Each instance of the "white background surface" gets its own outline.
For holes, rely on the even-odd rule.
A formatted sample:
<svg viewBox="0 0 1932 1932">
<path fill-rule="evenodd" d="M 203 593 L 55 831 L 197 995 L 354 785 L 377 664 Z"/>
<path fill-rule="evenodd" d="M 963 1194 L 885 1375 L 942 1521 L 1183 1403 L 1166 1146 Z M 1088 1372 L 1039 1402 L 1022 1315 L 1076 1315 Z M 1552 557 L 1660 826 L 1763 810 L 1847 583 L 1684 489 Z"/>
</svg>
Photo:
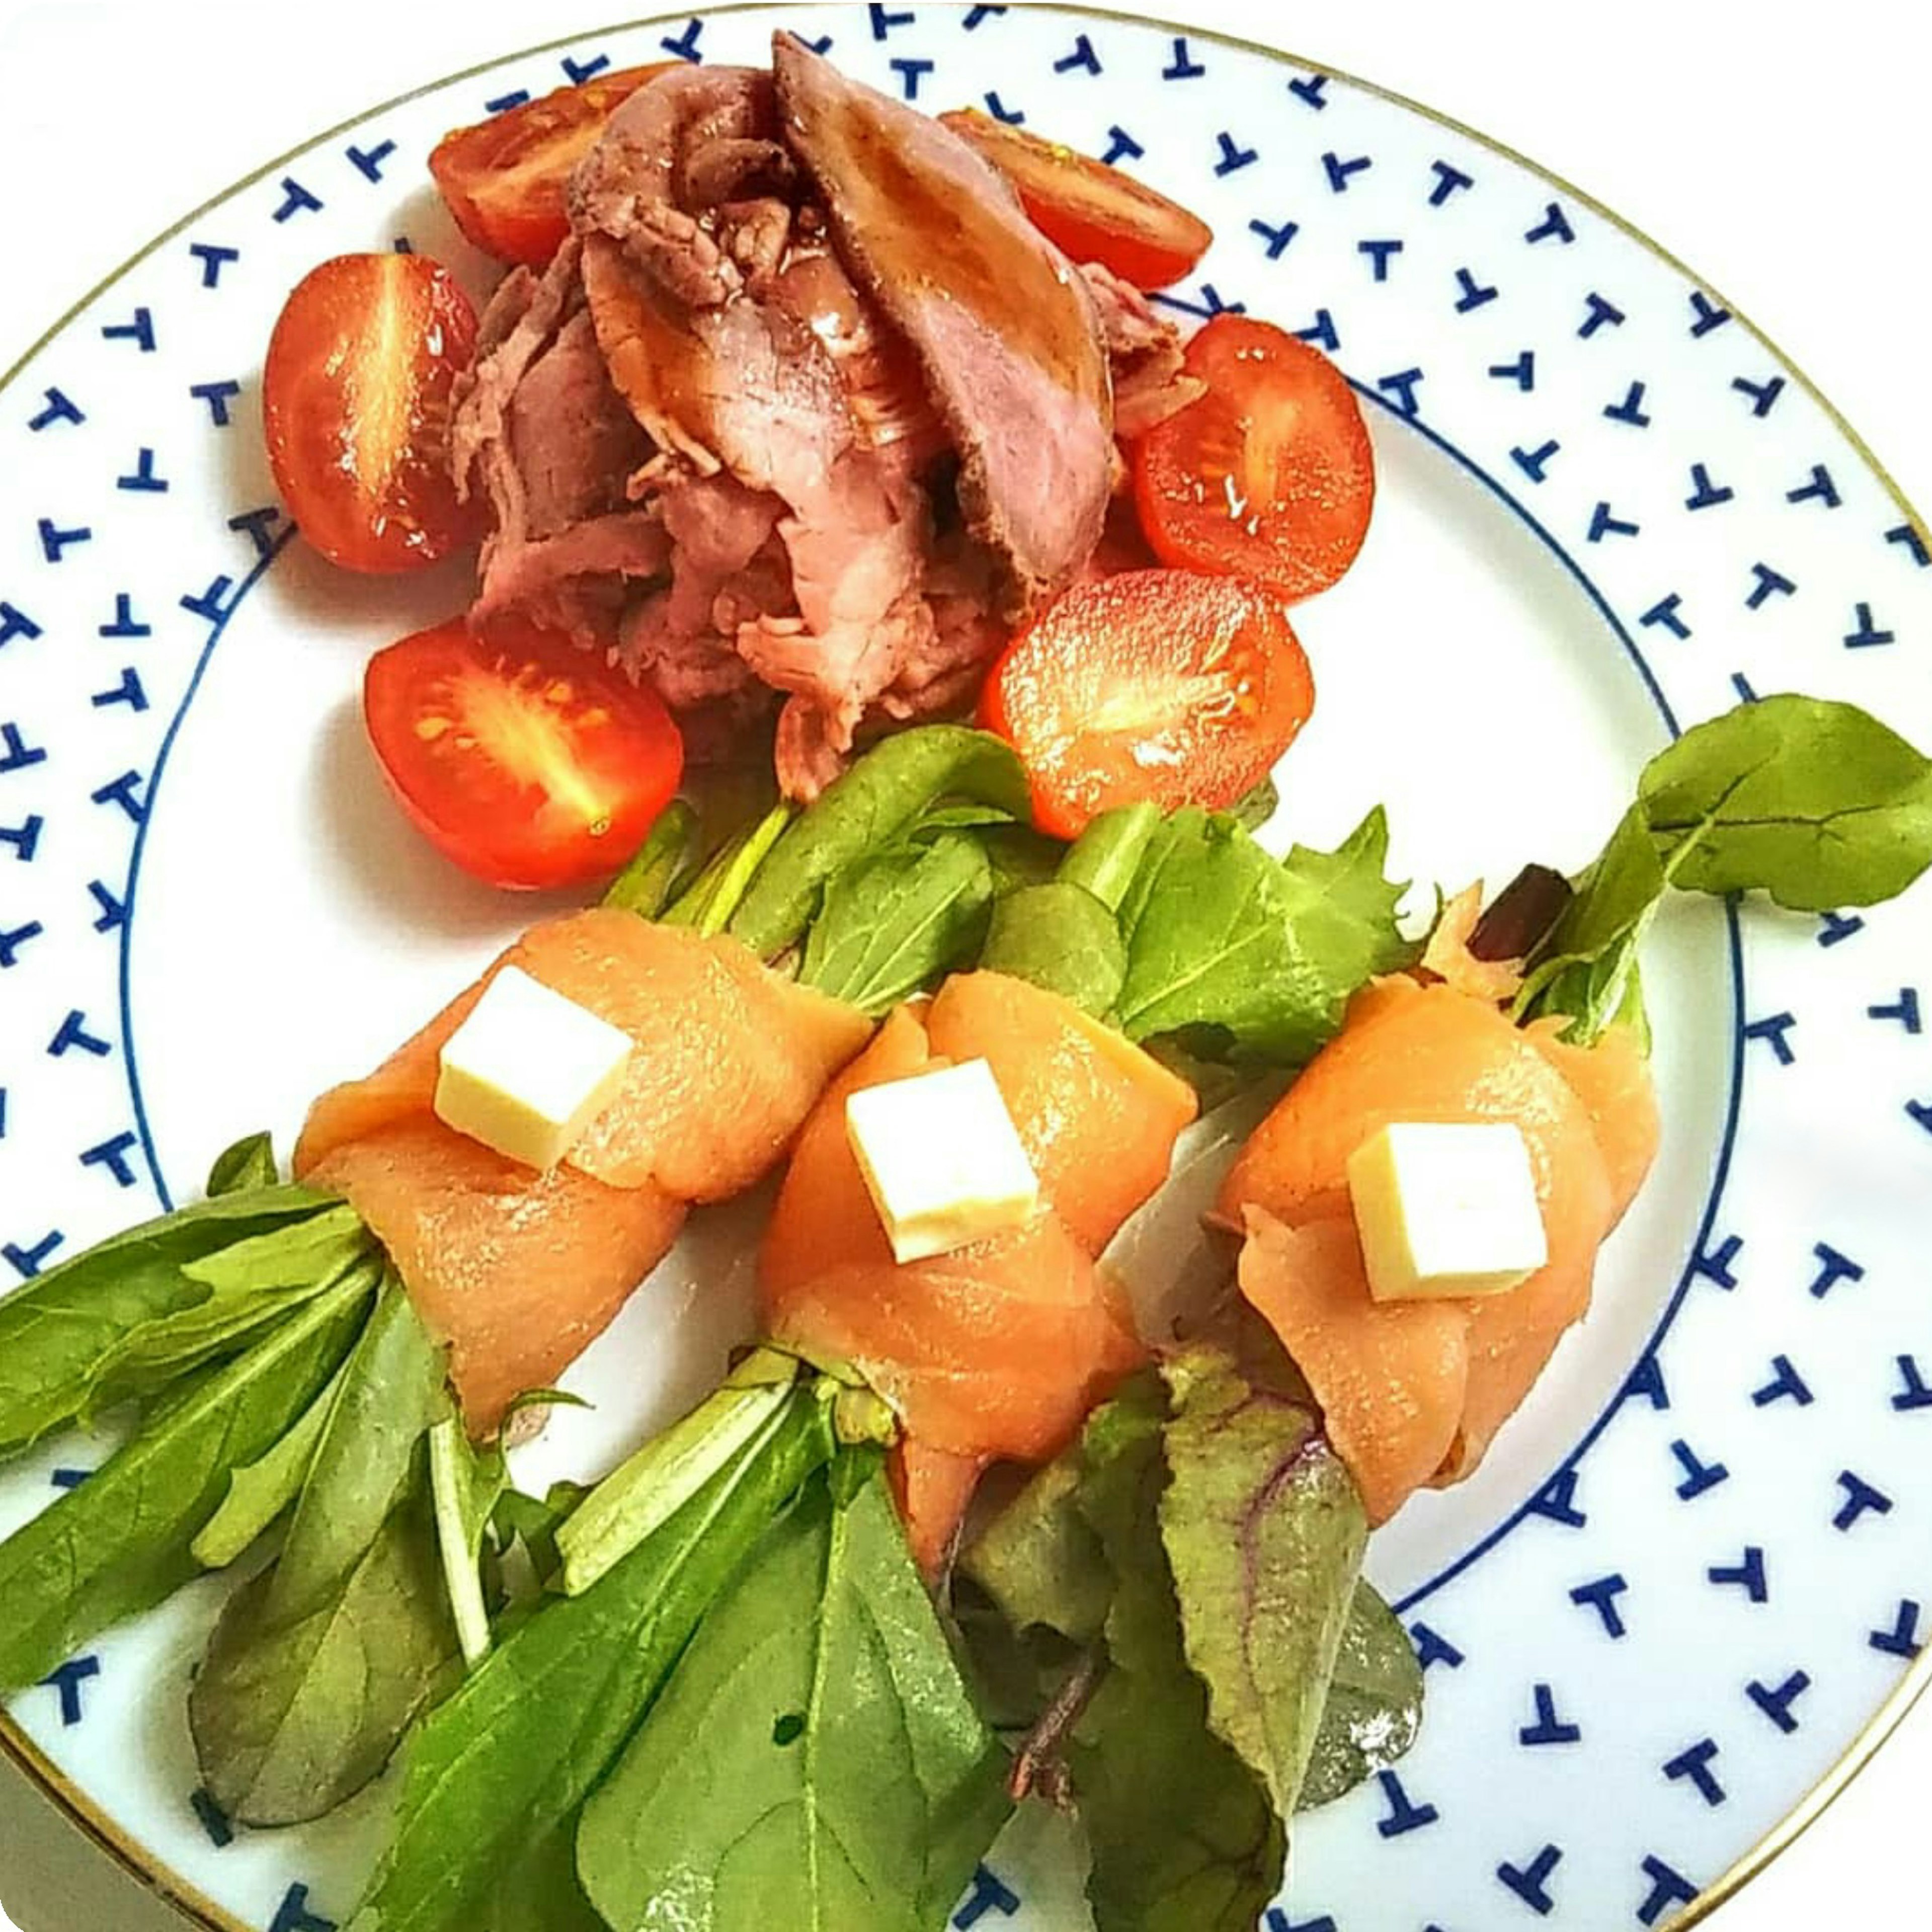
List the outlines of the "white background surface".
<svg viewBox="0 0 1932 1932">
<path fill-rule="evenodd" d="M 1647 231 L 1771 334 L 1862 432 L 1910 499 L 1932 509 L 1932 344 L 1928 335 L 1922 191 L 1928 155 L 1924 78 L 1932 29 L 1911 0 L 1844 0 L 1801 14 L 1712 0 L 1620 0 L 1616 7 L 1553 9 L 1546 0 L 1366 0 L 1304 11 L 1234 0 L 1150 0 L 1137 10 L 1265 38 L 1404 93 L 1467 122 L 1562 174 Z M 0 0 L 0 197 L 7 259 L 0 274 L 0 370 L 90 286 L 188 208 L 310 134 L 398 92 L 514 47 L 657 9 L 651 0 L 332 1 L 296 10 L 171 0 Z M 1853 1922 L 1904 1926 L 1921 1921 L 1932 1856 L 1918 1824 L 1932 1780 L 1932 1708 L 1921 1712 L 1820 1826 L 1715 1921 L 1723 1932 L 1791 1932 Z M 146 1898 L 0 1766 L 0 1926 L 48 1932 L 178 1932 L 181 1922 Z"/>
</svg>

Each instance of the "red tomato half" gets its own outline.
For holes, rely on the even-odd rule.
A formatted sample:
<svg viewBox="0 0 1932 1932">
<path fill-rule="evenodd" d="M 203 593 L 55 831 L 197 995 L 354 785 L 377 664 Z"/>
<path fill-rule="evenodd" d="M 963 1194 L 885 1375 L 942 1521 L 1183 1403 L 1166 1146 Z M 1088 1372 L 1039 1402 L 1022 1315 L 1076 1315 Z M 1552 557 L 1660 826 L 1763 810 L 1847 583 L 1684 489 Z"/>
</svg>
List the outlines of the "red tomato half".
<svg viewBox="0 0 1932 1932">
<path fill-rule="evenodd" d="M 358 572 L 394 574 L 431 564 L 472 541 L 480 529 L 478 508 L 460 503 L 448 474 L 447 438 L 452 382 L 473 358 L 477 321 L 470 302 L 442 268 L 423 257 L 386 253 L 340 256 L 322 263 L 295 287 L 276 322 L 265 362 L 263 407 L 267 446 L 278 488 L 304 536 L 334 562 Z"/>
<path fill-rule="evenodd" d="M 1145 800 L 1168 810 L 1187 804 L 1231 806 L 1267 776 L 1312 713 L 1314 692 L 1309 664 L 1278 600 L 1258 586 L 1235 578 L 1158 568 L 1131 572 L 1076 586 L 1013 643 L 994 668 L 982 699 L 982 722 L 1014 746 L 1028 772 L 1036 821 L 1049 832 L 1072 838 L 1100 812 Z"/>
<path fill-rule="evenodd" d="M 998 120 L 975 109 L 944 113 L 940 118 L 1003 173 L 1015 188 L 1034 224 L 1075 262 L 1098 262 L 1142 290 L 1165 289 L 1191 272 L 1213 242 L 1213 230 L 1192 212 L 1110 166 Z"/>
<path fill-rule="evenodd" d="M 539 267 L 546 265 L 570 232 L 566 198 L 571 172 L 598 137 L 615 109 L 647 80 L 681 63 L 666 62 L 598 75 L 579 86 L 568 86 L 446 136 L 430 154 L 430 168 L 459 227 L 472 244 L 500 260 Z"/>
<path fill-rule="evenodd" d="M 512 619 L 476 634 L 460 618 L 407 638 L 376 654 L 364 673 L 364 716 L 370 736 L 386 776 L 406 811 L 434 844 L 464 870 L 493 885 L 530 890 L 584 883 L 613 874 L 629 858 L 679 784 L 683 763 L 681 734 L 658 697 L 562 636 Z"/>
<path fill-rule="evenodd" d="M 1208 322 L 1188 345 L 1185 368 L 1208 385 L 1206 394 L 1142 436 L 1134 448 L 1136 491 L 1144 530 L 1163 560 L 1174 566 L 1246 574 L 1266 583 L 1292 602 L 1312 596 L 1340 580 L 1359 553 L 1370 520 L 1376 488 L 1372 452 L 1358 402 L 1340 370 L 1316 349 L 1270 324 L 1226 314 Z"/>
</svg>

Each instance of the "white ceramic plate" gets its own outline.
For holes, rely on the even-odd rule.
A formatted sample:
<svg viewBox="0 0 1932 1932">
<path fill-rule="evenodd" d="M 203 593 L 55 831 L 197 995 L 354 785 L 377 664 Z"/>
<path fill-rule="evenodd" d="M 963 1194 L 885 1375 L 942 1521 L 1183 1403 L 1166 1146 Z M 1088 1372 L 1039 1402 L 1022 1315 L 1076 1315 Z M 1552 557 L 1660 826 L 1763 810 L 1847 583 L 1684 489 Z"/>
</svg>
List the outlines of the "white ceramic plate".
<svg viewBox="0 0 1932 1932">
<path fill-rule="evenodd" d="M 1672 260 L 1530 164 L 1407 104 L 1256 50 L 1070 9 L 870 6 L 728 10 L 524 53 L 382 108 L 277 162 L 165 236 L 62 323 L 0 386 L 0 1287 L 190 1191 L 220 1144 L 262 1124 L 286 1139 L 315 1091 L 372 1063 L 475 969 L 533 908 L 467 885 L 400 824 L 363 745 L 356 693 L 370 650 L 464 602 L 453 570 L 402 584 L 346 578 L 286 540 L 258 434 L 260 362 L 284 295 L 321 257 L 406 242 L 487 284 L 430 189 L 424 160 L 444 130 L 572 77 L 663 56 L 758 61 L 781 18 L 863 78 L 934 108 L 974 101 L 1137 170 L 1211 219 L 1220 238 L 1181 306 L 1241 305 L 1324 342 L 1369 398 L 1383 485 L 1370 545 L 1346 584 L 1302 614 L 1321 708 L 1286 770 L 1280 832 L 1318 843 L 1386 800 L 1400 873 L 1451 886 L 1594 853 L 1650 751 L 1739 696 L 1789 688 L 1851 698 L 1932 743 L 1932 562 L 1922 530 L 1851 434 L 1771 346 Z M 1932 1090 L 1919 986 L 1932 955 L 1932 893 L 1822 922 L 1702 904 L 1672 909 L 1650 974 L 1667 1136 L 1657 1176 L 1605 1258 L 1595 1306 L 1474 1483 L 1417 1500 L 1371 1552 L 1430 1669 L 1426 1732 L 1402 1768 L 1298 1826 L 1293 1882 L 1270 1932 L 1463 1932 L 1536 1922 L 1587 1928 L 1661 1924 L 1756 1855 L 1812 1791 L 1839 1778 L 1914 1688 L 1932 1496 L 1932 1332 L 1922 1296 Z M 308 1832 L 232 1840 L 196 1806 L 182 1693 L 222 1588 L 210 1582 L 98 1643 L 0 1720 L 0 1742 L 32 1761 L 104 1838 L 215 1926 L 322 1932 L 352 1906 L 384 1820 L 382 1791 Z M 748 1323 L 740 1224 L 701 1227 L 570 1378 L 601 1408 L 560 1417 L 525 1474 L 590 1472 L 704 1387 Z M 1065 1859 L 1031 1827 L 1000 1845 L 953 1923 L 1064 1932 L 1084 1922 Z M 76 1437 L 0 1475 L 0 1533 L 26 1520 L 104 1448 Z"/>
</svg>

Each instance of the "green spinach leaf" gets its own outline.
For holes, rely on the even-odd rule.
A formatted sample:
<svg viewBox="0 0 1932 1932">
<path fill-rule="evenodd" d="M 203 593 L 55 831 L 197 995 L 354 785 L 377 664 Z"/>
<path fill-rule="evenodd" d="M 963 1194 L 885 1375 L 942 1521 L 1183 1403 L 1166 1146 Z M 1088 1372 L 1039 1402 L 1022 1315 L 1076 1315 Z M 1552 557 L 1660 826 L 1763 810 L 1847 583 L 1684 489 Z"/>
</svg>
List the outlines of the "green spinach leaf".
<svg viewBox="0 0 1932 1932">
<path fill-rule="evenodd" d="M 1638 796 L 1671 882 L 1682 889 L 1712 893 L 1762 890 L 1786 908 L 1814 912 L 1877 903 L 1900 893 L 1932 864 L 1932 762 L 1880 722 L 1851 704 L 1792 695 L 1772 695 L 1747 704 L 1691 729 L 1650 762 L 1641 778 Z"/>
<path fill-rule="evenodd" d="M 458 1651 L 445 1595 L 424 1478 L 419 1478 L 337 1584 L 313 1609 L 290 1618 L 274 1615 L 276 1572 L 271 1569 L 236 1593 L 218 1625 L 189 1697 L 190 1720 L 205 1786 L 226 1813 L 237 1822 L 266 1828 L 310 1822 L 348 1801 L 381 1773 Z"/>
<path fill-rule="evenodd" d="M 803 982 L 878 1016 L 979 952 L 994 895 L 993 869 L 978 838 L 966 830 L 946 830 L 922 843 L 902 844 L 856 862 L 829 880 L 808 938 L 800 976 Z"/>
<path fill-rule="evenodd" d="M 224 1247 L 182 1268 L 183 1274 L 211 1292 L 196 1305 L 146 1321 L 128 1333 L 97 1360 L 82 1416 L 84 1421 L 122 1401 L 158 1394 L 207 1363 L 232 1357 L 292 1310 L 370 1262 L 377 1248 L 352 1209 L 336 1207 Z"/>
<path fill-rule="evenodd" d="M 236 1561 L 294 1504 L 301 1492 L 344 1378 L 353 1360 L 352 1352 L 332 1381 L 284 1436 L 262 1458 L 232 1472 L 222 1506 L 194 1541 L 192 1551 L 196 1562 L 208 1570 L 226 1568 Z"/>
<path fill-rule="evenodd" d="M 1292 1814 L 1318 1736 L 1368 1535 L 1366 1514 L 1352 1478 L 1321 1434 L 1314 1412 L 1251 1383 L 1222 1352 L 1198 1346 L 1176 1352 L 1162 1363 L 1173 1412 L 1162 1439 L 1171 1479 L 1159 1504 L 1162 1541 L 1178 1596 L 1186 1657 L 1207 1690 L 1211 1726 L 1265 1784 L 1277 1816 Z"/>
<path fill-rule="evenodd" d="M 328 1600 L 370 1546 L 416 1475 L 418 1445 L 430 1428 L 448 1412 L 446 1351 L 433 1340 L 407 1294 L 392 1275 L 386 1280 L 325 1422 L 267 1597 L 267 1621 L 278 1626 L 305 1618 Z"/>
<path fill-rule="evenodd" d="M 658 918 L 676 897 L 686 874 L 698 829 L 697 813 L 687 801 L 674 798 L 658 815 L 642 844 L 604 893 L 603 904 L 652 920 Z"/>
<path fill-rule="evenodd" d="M 550 1598 L 418 1726 L 410 1742 L 394 1837 L 349 1932 L 468 1932 L 496 1894 L 528 1894 L 530 1866 L 554 1870 L 556 1833 L 572 1824 L 584 1802 L 634 1730 L 710 1606 L 763 1534 L 834 1451 L 828 1404 L 801 1388 L 764 1435 L 581 1597 Z"/>
<path fill-rule="evenodd" d="M 876 1454 L 865 1458 L 874 1472 L 846 1498 L 831 1482 L 815 1480 L 799 1508 L 769 1534 L 746 1570 L 710 1615 L 639 1734 L 586 1808 L 578 1839 L 578 1868 L 586 1892 L 609 1926 L 630 1932 L 660 1924 L 668 1902 L 676 1901 L 682 1932 L 732 1932 L 760 1924 L 924 1932 L 943 1924 L 1009 1812 L 1004 1755 L 975 1712 L 905 1540 Z"/>
<path fill-rule="evenodd" d="M 1029 815 L 1025 775 L 1010 746 L 991 734 L 960 725 L 936 724 L 896 734 L 882 740 L 824 791 L 779 838 L 731 916 L 728 929 L 762 957 L 772 959 L 799 941 L 816 915 L 826 884 L 860 859 L 896 842 L 929 809 L 949 796 L 991 805 L 1019 820 Z"/>
<path fill-rule="evenodd" d="M 727 930 L 747 892 L 794 818 L 791 806 L 782 802 L 772 807 L 758 822 L 726 842 L 700 869 L 696 878 L 659 915 L 664 924 L 689 928 L 706 937 Z"/>
<path fill-rule="evenodd" d="M 0 1300 L 0 1460 L 21 1453 L 50 1432 L 76 1420 L 88 1404 L 100 1362 L 142 1325 L 180 1312 L 207 1299 L 209 1288 L 182 1271 L 220 1248 L 320 1213 L 334 1204 L 328 1197 L 294 1187 L 274 1187 L 231 1192 L 128 1231 L 50 1270 Z"/>
<path fill-rule="evenodd" d="M 644 1444 L 586 1496 L 555 1532 L 565 1590 L 573 1597 L 584 1593 L 626 1558 L 704 1487 L 766 1433 L 793 1397 L 802 1365 L 797 1358 L 778 1351 L 760 1348 L 746 1358 L 710 1397 Z"/>
<path fill-rule="evenodd" d="M 1120 997 L 1126 974 L 1127 956 L 1115 914 L 1084 886 L 1061 878 L 1019 888 L 994 902 L 980 965 L 1055 992 L 1097 1018 L 1107 1016 Z"/>
<path fill-rule="evenodd" d="M 500 1441 L 479 1451 L 472 1444 L 460 1417 L 452 1413 L 433 1425 L 429 1433 L 429 1459 L 437 1543 L 450 1608 L 464 1664 L 472 1668 L 488 1653 L 492 1641 L 490 1609 L 482 1570 L 486 1540 L 495 1512 L 508 1490 L 507 1461 Z"/>
<path fill-rule="evenodd" d="M 209 1172 L 205 1191 L 208 1198 L 274 1186 L 279 1178 L 279 1171 L 270 1135 L 264 1131 L 250 1135 L 236 1142 L 218 1156 Z"/>
<path fill-rule="evenodd" d="M 1306 1810 L 1330 1803 L 1405 1756 L 1419 1734 L 1424 1698 L 1424 1676 L 1413 1645 L 1397 1617 L 1371 1586 L 1362 1580 L 1354 1592 L 1314 1746 L 1299 1792 L 1298 1808 Z"/>
<path fill-rule="evenodd" d="M 88 1479 L 0 1546 L 0 1600 L 8 1608 L 0 1628 L 0 1693 L 40 1682 L 89 1635 L 164 1600 L 198 1573 L 190 1545 L 220 1504 L 233 1470 L 256 1460 L 291 1427 L 337 1371 L 362 1322 L 375 1279 L 357 1274 L 310 1303 L 231 1364 L 205 1376 Z"/>
<path fill-rule="evenodd" d="M 1762 891 L 1787 908 L 1815 911 L 1875 903 L 1902 891 L 1932 864 L 1932 764 L 1882 724 L 1850 704 L 1786 695 L 1750 701 L 1694 728 L 1652 760 L 1640 779 L 1637 801 L 1620 822 L 1603 854 L 1579 879 L 1566 914 L 1534 960 L 1516 1004 L 1520 1018 L 1565 1017 L 1565 1039 L 1588 1046 L 1613 1024 L 1634 1024 L 1646 1034 L 1639 976 L 1639 949 L 1667 888 L 1715 893 Z"/>
</svg>

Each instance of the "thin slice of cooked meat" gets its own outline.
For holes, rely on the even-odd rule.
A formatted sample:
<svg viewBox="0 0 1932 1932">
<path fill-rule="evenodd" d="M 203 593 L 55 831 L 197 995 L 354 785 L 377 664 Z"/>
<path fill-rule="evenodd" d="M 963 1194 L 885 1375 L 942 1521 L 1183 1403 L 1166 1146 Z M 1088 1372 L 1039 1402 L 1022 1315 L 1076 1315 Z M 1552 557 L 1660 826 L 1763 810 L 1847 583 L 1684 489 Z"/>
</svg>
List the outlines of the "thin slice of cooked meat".
<svg viewBox="0 0 1932 1932">
<path fill-rule="evenodd" d="M 1201 379 L 1184 374 L 1184 349 L 1174 325 L 1155 313 L 1145 293 L 1099 263 L 1085 263 L 1080 269 L 1094 301 L 1109 364 L 1114 395 L 1116 434 L 1128 441 L 1137 438 L 1200 398 L 1207 387 Z"/>
<path fill-rule="evenodd" d="M 658 576 L 667 566 L 668 545 L 662 530 L 626 502 L 623 480 L 650 455 L 650 442 L 611 385 L 581 293 L 575 244 L 568 244 L 541 279 L 520 268 L 508 278 L 486 310 L 481 357 L 457 390 L 452 431 L 452 470 L 462 496 L 487 492 L 494 513 L 494 530 L 483 550 L 482 586 L 471 616 L 478 622 L 511 609 L 596 643 L 608 643 L 631 582 Z"/>
<path fill-rule="evenodd" d="M 671 539 L 672 582 L 626 620 L 624 648 L 674 705 L 737 697 L 755 680 L 789 694 L 779 740 L 780 776 L 790 795 L 809 798 L 840 769 L 860 721 L 921 653 L 934 627 L 922 597 L 932 512 L 917 472 L 944 446 L 915 358 L 854 285 L 832 249 L 821 211 L 784 199 L 796 172 L 781 144 L 770 76 L 740 70 L 668 76 L 632 98 L 580 172 L 573 194 L 590 309 L 611 376 L 638 419 L 674 459 L 637 479 Z M 773 571 L 775 533 L 789 580 Z"/>
<path fill-rule="evenodd" d="M 1007 614 L 1019 616 L 1071 581 L 1098 542 L 1111 490 L 1114 458 L 1112 406 L 1108 368 L 1091 292 L 1068 262 L 1032 225 L 1005 180 L 959 137 L 926 116 L 848 79 L 788 33 L 774 37 L 774 66 L 785 137 L 818 185 L 843 262 L 920 354 L 932 395 L 962 457 L 958 491 L 972 529 L 1005 562 Z"/>
</svg>

